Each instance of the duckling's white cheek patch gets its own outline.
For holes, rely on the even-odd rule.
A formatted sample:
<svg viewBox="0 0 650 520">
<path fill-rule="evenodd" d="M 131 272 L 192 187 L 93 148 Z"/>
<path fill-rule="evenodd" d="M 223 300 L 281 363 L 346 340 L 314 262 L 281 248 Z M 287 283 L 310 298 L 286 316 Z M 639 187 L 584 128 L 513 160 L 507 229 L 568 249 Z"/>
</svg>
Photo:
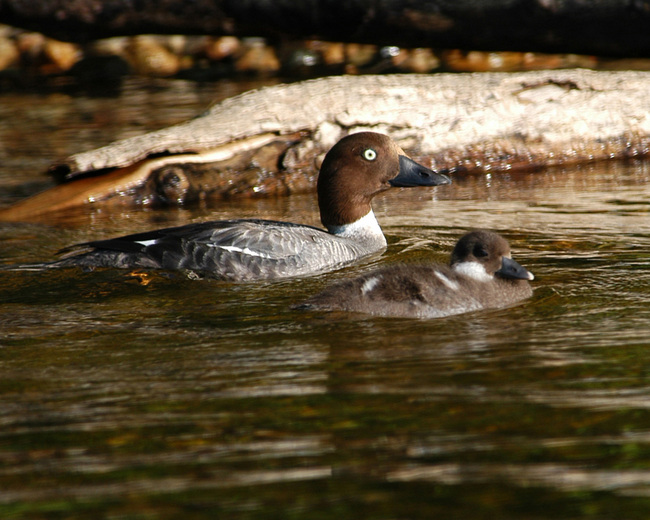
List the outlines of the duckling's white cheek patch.
<svg viewBox="0 0 650 520">
<path fill-rule="evenodd" d="M 455 281 L 451 280 L 441 272 L 435 271 L 434 273 L 437 278 L 446 286 L 450 289 L 456 291 L 459 289 L 459 286 Z"/>
<path fill-rule="evenodd" d="M 454 271 L 458 273 L 471 278 L 475 280 L 483 282 L 489 282 L 494 278 L 487 273 L 482 265 L 476 262 L 460 262 L 453 267 Z"/>
<path fill-rule="evenodd" d="M 372 277 L 365 281 L 361 288 L 361 291 L 363 295 L 367 294 L 368 293 L 374 289 L 380 281 L 382 277 L 378 276 L 374 276 L 376 277 Z"/>
</svg>

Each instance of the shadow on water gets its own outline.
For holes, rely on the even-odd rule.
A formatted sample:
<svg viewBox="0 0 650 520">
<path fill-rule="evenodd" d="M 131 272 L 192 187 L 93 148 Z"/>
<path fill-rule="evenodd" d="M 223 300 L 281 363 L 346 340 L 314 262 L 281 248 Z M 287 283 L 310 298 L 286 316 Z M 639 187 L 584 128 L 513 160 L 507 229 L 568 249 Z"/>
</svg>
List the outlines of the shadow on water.
<svg viewBox="0 0 650 520">
<path fill-rule="evenodd" d="M 650 166 L 640 162 L 507 175 L 457 177 L 451 187 L 390 192 L 374 206 L 390 242 L 384 256 L 328 275 L 276 282 L 237 284 L 190 280 L 169 273 L 139 274 L 117 271 L 0 272 L 0 516 L 4 518 L 336 518 L 621 518 L 647 518 L 650 513 L 650 238 Z M 511 240 L 514 257 L 536 274 L 534 298 L 511 308 L 434 320 L 379 319 L 366 316 L 293 311 L 290 306 L 334 281 L 397 261 L 445 261 L 458 235 L 477 226 L 495 229 Z M 313 194 L 284 199 L 234 202 L 226 207 L 179 210 L 129 210 L 119 215 L 85 210 L 63 224 L 0 224 L 0 256 L 3 264 L 50 259 L 60 247 L 87 239 L 211 217 L 253 216 L 318 223 Z M 51 156 L 28 156 L 29 142 L 10 159 L 29 171 Z M 51 139 L 64 141 L 102 128 L 98 120 L 93 131 L 83 123 Z M 0 177 L 13 195 L 28 189 L 5 168 Z M 35 131 L 51 132 L 37 111 L 23 122 Z M 103 109 L 88 99 L 65 101 L 86 104 L 88 117 L 99 119 Z M 205 88 L 185 105 L 198 112 L 209 94 Z M 142 126 L 157 124 L 141 112 Z M 39 100 L 57 111 L 58 100 Z"/>
</svg>

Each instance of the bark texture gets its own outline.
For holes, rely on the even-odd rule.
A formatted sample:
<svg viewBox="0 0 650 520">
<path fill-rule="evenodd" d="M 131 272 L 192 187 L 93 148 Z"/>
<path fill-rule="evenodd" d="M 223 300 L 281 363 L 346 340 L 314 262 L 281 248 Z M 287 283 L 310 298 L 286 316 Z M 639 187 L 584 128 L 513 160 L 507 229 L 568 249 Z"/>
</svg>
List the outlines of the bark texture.
<svg viewBox="0 0 650 520">
<path fill-rule="evenodd" d="M 59 39 L 81 42 L 103 37 L 148 33 L 170 33 L 309 38 L 413 47 L 455 48 L 481 50 L 504 50 L 594 54 L 614 56 L 650 56 L 650 40 L 647 29 L 650 21 L 650 2 L 645 0 L 483 0 L 308 0 L 299 2 L 292 0 L 146 0 L 135 2 L 128 0 L 0 0 L 0 20 L 5 23 L 40 31 Z"/>
</svg>

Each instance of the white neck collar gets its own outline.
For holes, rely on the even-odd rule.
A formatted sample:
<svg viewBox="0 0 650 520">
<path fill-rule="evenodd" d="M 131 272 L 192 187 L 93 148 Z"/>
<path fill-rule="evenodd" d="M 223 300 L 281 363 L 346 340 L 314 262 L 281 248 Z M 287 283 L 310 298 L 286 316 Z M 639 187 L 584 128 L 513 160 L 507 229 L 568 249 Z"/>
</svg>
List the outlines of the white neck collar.
<svg viewBox="0 0 650 520">
<path fill-rule="evenodd" d="M 328 230 L 330 233 L 340 237 L 353 238 L 381 237 L 385 242 L 385 239 L 382 231 L 372 209 L 367 214 L 356 221 L 351 223 L 338 226 L 328 226 Z"/>
</svg>

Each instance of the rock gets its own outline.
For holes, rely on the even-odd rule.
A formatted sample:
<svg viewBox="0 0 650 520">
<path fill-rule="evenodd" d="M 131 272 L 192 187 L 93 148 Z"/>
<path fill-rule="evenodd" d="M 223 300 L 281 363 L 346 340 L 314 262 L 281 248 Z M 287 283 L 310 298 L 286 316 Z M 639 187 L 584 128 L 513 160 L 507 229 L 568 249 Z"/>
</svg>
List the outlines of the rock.
<svg viewBox="0 0 650 520">
<path fill-rule="evenodd" d="M 236 56 L 241 51 L 241 44 L 238 38 L 230 36 L 226 36 L 209 40 L 205 46 L 205 55 L 211 60 L 220 61 L 224 59 Z"/>
<path fill-rule="evenodd" d="M 43 48 L 44 53 L 52 64 L 59 70 L 57 71 L 65 72 L 72 68 L 75 63 L 80 60 L 82 55 L 81 50 L 77 44 L 74 44 L 51 39 L 49 38 L 45 40 Z"/>
<path fill-rule="evenodd" d="M 20 55 L 15 43 L 12 39 L 2 36 L 0 39 L 0 71 L 4 70 L 10 67 L 18 62 Z"/>
<path fill-rule="evenodd" d="M 345 45 L 342 43 L 325 42 L 321 42 L 321 51 L 323 62 L 327 65 L 342 65 L 345 61 Z"/>
<path fill-rule="evenodd" d="M 255 38 L 244 39 L 242 53 L 235 63 L 235 69 L 240 72 L 248 72 L 269 73 L 276 72 L 280 69 L 281 65 L 273 49 L 266 46 L 265 42 L 261 39 Z"/>
<path fill-rule="evenodd" d="M 152 36 L 145 35 L 143 36 L 138 36 L 132 39 L 127 49 L 129 62 L 134 70 L 141 74 L 151 76 L 171 76 L 175 74 L 179 71 L 181 62 L 179 58 L 167 48 L 156 38 Z"/>
<path fill-rule="evenodd" d="M 41 33 L 26 32 L 18 34 L 15 41 L 19 52 L 28 62 L 35 62 L 42 54 L 46 39 Z"/>
<path fill-rule="evenodd" d="M 405 71 L 419 73 L 425 73 L 430 72 L 436 69 L 440 66 L 440 60 L 435 55 L 431 49 L 416 48 L 402 53 L 406 57 L 400 60 L 396 60 L 399 68 Z"/>
</svg>

